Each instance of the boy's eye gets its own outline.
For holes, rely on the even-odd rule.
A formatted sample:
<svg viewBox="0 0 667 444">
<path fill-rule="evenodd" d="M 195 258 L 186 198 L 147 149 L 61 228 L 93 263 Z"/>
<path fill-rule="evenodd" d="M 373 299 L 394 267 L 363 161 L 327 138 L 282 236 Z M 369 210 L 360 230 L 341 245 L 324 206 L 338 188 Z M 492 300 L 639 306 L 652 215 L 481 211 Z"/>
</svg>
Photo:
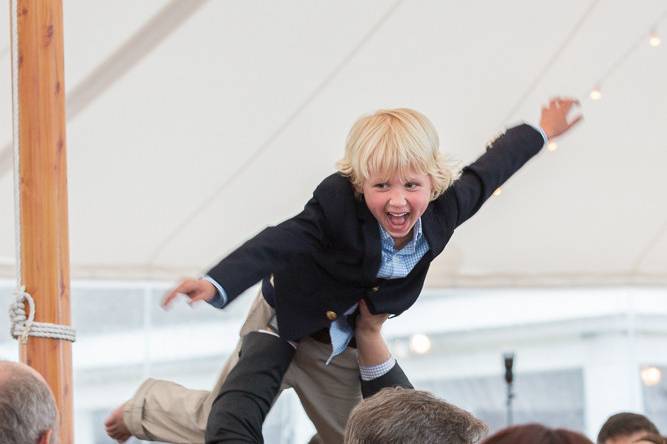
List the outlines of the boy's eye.
<svg viewBox="0 0 667 444">
<path fill-rule="evenodd" d="M 408 189 L 414 189 L 418 187 L 419 185 L 418 183 L 414 182 L 408 182 L 405 184 L 405 188 Z"/>
<path fill-rule="evenodd" d="M 378 183 L 374 185 L 374 188 L 380 189 L 384 189 L 388 187 L 388 184 L 386 183 Z"/>
</svg>

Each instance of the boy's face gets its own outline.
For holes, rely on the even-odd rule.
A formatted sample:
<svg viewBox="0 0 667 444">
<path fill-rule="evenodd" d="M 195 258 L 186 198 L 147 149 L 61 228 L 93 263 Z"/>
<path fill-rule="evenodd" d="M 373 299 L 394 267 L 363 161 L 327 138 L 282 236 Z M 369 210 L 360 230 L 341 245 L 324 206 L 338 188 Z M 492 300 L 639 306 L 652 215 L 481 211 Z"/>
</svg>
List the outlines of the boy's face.
<svg viewBox="0 0 667 444">
<path fill-rule="evenodd" d="M 403 177 L 396 173 L 387 177 L 386 175 L 374 173 L 364 182 L 362 191 L 367 206 L 373 215 L 395 241 L 395 247 L 400 249 L 410 240 L 413 226 L 425 211 L 430 201 L 432 189 L 431 178 L 426 174 L 419 174 L 411 170 Z"/>
</svg>

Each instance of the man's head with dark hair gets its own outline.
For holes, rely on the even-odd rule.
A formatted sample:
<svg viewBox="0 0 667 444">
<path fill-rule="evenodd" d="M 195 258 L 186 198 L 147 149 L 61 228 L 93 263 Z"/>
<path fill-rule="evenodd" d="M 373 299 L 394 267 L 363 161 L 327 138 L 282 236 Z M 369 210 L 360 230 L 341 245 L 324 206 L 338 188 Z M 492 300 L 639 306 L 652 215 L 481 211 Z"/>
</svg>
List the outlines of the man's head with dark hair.
<svg viewBox="0 0 667 444">
<path fill-rule="evenodd" d="M 654 434 L 647 434 L 632 443 L 634 444 L 667 444 L 667 439 L 666 441 L 664 437 Z"/>
<path fill-rule="evenodd" d="M 34 370 L 26 365 L 14 362 L 0 360 L 0 444 L 52 444 L 56 443 L 57 412 L 55 402 L 48 386 L 42 377 Z"/>
<path fill-rule="evenodd" d="M 554 429 L 546 427 L 540 424 L 523 424 L 509 427 L 502 429 L 491 436 L 484 440 L 482 444 L 592 444 L 592 442 L 585 436 L 577 432 L 565 429 Z"/>
<path fill-rule="evenodd" d="M 609 417 L 600 430 L 597 439 L 597 444 L 630 444 L 635 442 L 648 434 L 659 435 L 657 428 L 649 419 L 642 415 L 628 412 L 622 412 Z"/>
<path fill-rule="evenodd" d="M 424 391 L 399 388 L 385 388 L 373 396 L 361 402 L 352 412 L 347 423 L 344 442 L 350 444 L 416 443 L 424 444 L 476 444 L 486 432 L 486 426 L 469 412 L 452 405 Z"/>
</svg>

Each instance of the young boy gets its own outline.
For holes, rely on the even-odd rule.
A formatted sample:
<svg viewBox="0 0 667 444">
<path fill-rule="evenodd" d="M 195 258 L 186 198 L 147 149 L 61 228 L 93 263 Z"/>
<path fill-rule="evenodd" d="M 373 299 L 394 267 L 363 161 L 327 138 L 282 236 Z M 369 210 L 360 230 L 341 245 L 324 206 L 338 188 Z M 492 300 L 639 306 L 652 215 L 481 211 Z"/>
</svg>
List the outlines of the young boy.
<svg viewBox="0 0 667 444">
<path fill-rule="evenodd" d="M 338 164 L 338 172 L 323 180 L 301 213 L 277 226 L 265 229 L 222 260 L 204 279 L 186 279 L 164 298 L 165 308 L 181 293 L 194 301 L 205 300 L 220 309 L 261 279 L 261 290 L 240 333 L 269 328 L 296 345 L 296 352 L 282 385 L 294 388 L 324 443 L 342 442 L 346 419 L 361 397 L 356 352 L 350 345 L 357 302 L 364 298 L 371 312 L 398 315 L 411 306 L 419 296 L 431 261 L 441 253 L 456 227 L 473 215 L 488 197 L 551 139 L 567 131 L 581 119 L 580 115 L 569 123 L 567 116 L 576 100 L 556 98 L 542 112 L 539 130 L 524 124 L 508 130 L 455 180 L 443 161 L 435 128 L 423 115 L 408 109 L 382 110 L 356 121 L 348 136 L 344 158 Z M 212 393 L 189 390 L 168 381 L 147 380 L 132 399 L 114 411 L 106 423 L 109 434 L 119 440 L 131 434 L 140 438 L 172 442 L 203 442 L 208 412 L 225 378 L 237 362 L 239 345 L 227 362 Z"/>
</svg>

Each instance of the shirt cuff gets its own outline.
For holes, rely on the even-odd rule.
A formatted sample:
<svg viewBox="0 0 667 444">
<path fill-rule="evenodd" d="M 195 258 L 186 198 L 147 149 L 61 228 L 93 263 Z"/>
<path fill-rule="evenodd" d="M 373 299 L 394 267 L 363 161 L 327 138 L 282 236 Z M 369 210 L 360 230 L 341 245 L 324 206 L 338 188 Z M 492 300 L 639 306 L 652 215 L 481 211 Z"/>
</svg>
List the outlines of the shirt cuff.
<svg viewBox="0 0 667 444">
<path fill-rule="evenodd" d="M 217 308 L 223 308 L 227 304 L 228 298 L 226 293 L 219 283 L 212 278 L 208 274 L 200 279 L 205 280 L 213 284 L 217 291 L 216 296 L 211 300 L 207 302 L 211 305 Z"/>
<path fill-rule="evenodd" d="M 368 367 L 362 366 L 360 365 L 359 367 L 361 379 L 364 381 L 370 381 L 374 379 L 378 378 L 384 375 L 390 371 L 396 364 L 396 360 L 392 355 L 388 360 L 383 363 L 376 365 Z"/>
</svg>

